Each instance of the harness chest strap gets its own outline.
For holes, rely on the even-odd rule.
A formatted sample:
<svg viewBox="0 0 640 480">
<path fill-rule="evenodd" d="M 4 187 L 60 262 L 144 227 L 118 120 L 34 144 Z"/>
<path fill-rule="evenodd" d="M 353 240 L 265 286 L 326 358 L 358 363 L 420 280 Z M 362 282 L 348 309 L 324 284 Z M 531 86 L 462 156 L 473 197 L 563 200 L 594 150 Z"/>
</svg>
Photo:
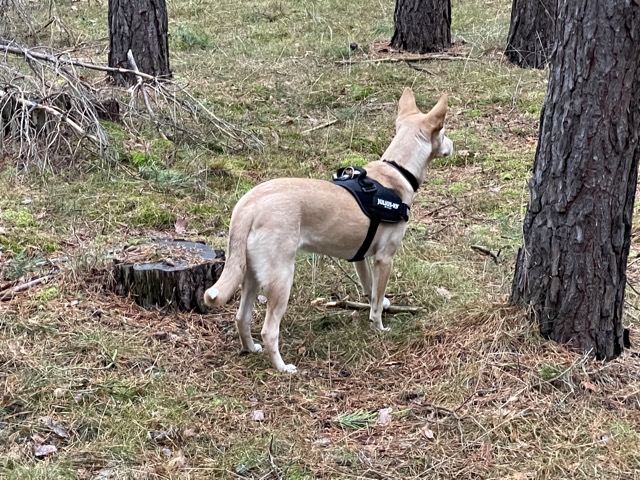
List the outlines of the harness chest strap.
<svg viewBox="0 0 640 480">
<path fill-rule="evenodd" d="M 347 261 L 351 262 L 363 260 L 376 234 L 380 223 L 397 223 L 408 220 L 409 208 L 395 191 L 385 187 L 377 181 L 367 177 L 365 169 L 358 167 L 347 167 L 337 171 L 333 176 L 332 182 L 349 191 L 354 197 L 362 210 L 370 219 L 369 227 L 363 243 L 353 258 Z"/>
</svg>

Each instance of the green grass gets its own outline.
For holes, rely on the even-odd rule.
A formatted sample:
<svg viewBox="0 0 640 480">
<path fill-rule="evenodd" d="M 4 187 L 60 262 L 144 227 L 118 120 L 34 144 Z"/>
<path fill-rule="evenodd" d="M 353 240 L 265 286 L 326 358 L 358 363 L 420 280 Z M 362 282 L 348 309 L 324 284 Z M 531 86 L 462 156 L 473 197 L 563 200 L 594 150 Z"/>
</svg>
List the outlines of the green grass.
<svg viewBox="0 0 640 480">
<path fill-rule="evenodd" d="M 453 2 L 452 35 L 465 60 L 428 62 L 426 74 L 399 63 L 365 62 L 342 67 L 334 61 L 349 58 L 363 59 L 393 33 L 393 2 L 260 0 L 255 2 L 169 1 L 171 69 L 205 105 L 222 118 L 257 133 L 265 143 L 264 151 L 225 151 L 196 144 L 172 144 L 149 127 L 132 134 L 121 124 L 104 122 L 120 161 L 88 158 L 72 166 L 25 174 L 14 157 L 2 159 L 0 178 L 0 287 L 61 269 L 62 275 L 0 303 L 0 478 L 15 479 L 384 478 L 636 478 L 639 459 L 637 359 L 629 354 L 607 365 L 584 358 L 543 340 L 522 313 L 506 307 L 515 255 L 521 244 L 522 217 L 537 139 L 537 123 L 544 98 L 546 72 L 522 70 L 505 63 L 499 54 L 507 36 L 511 2 L 505 0 Z M 451 100 L 446 129 L 457 149 L 451 158 L 436 160 L 412 207 L 412 217 L 388 287 L 393 303 L 422 307 L 418 314 L 385 315 L 384 322 L 393 329 L 384 336 L 369 329 L 367 314 L 312 306 L 313 300 L 362 296 L 350 266 L 325 257 L 299 254 L 289 308 L 282 324 L 281 347 L 284 358 L 300 367 L 298 376 L 274 373 L 265 355 L 240 355 L 233 319 L 236 305 L 208 315 L 141 310 L 128 298 L 115 297 L 105 287 L 112 267 L 109 252 L 151 238 L 174 236 L 177 217 L 188 220 L 186 237 L 224 248 L 231 211 L 239 198 L 257 183 L 280 176 L 327 178 L 340 166 L 361 165 L 380 156 L 392 138 L 397 100 L 404 86 L 413 87 L 420 107 L 428 110 L 445 91 Z M 106 2 L 64 2 L 55 5 L 57 22 L 37 35 L 94 62 L 107 62 Z M 35 443 L 55 445 L 58 452 L 41 461 L 32 454 Z M 639 297 L 630 291 L 626 323 L 635 327 Z M 44 416 L 62 424 L 70 436 L 61 438 L 42 423 Z M 632 284 L 640 276 L 634 239 L 629 277 Z M 393 408 L 390 425 L 377 425 L 377 411 Z M 500 264 L 470 247 L 479 245 L 500 254 Z M 256 305 L 254 333 L 258 336 L 265 306 Z M 65 256 L 57 268 L 42 260 Z M 101 74 L 86 72 L 88 81 L 101 82 Z M 36 16 L 48 20 L 47 7 Z"/>
</svg>

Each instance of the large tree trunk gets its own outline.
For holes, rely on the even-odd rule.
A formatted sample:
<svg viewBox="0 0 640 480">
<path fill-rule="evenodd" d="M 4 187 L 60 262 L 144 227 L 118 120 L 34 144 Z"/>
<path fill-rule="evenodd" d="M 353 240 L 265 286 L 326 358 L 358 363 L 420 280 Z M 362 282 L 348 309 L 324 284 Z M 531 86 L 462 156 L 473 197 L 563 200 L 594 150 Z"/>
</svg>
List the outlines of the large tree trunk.
<svg viewBox="0 0 640 480">
<path fill-rule="evenodd" d="M 171 77 L 169 62 L 168 29 L 168 18 L 165 0 L 109 0 L 109 7 L 108 18 L 110 37 L 110 48 L 108 62 L 110 67 L 132 68 L 126 53 L 131 50 L 139 71 L 159 77 Z M 136 82 L 136 77 L 132 75 L 116 73 L 111 73 L 112 78 L 118 85 L 131 85 Z"/>
<path fill-rule="evenodd" d="M 451 46 L 451 35 L 450 31 L 451 21 L 451 0 L 397 0 L 395 5 L 394 22 L 395 30 L 391 42 L 392 47 L 415 53 L 424 53 L 444 50 Z"/>
<path fill-rule="evenodd" d="M 555 26 L 557 6 L 557 0 L 513 0 L 510 27 L 505 54 L 509 61 L 523 68 L 543 68 L 549 61 L 554 46 L 555 36 Z"/>
<path fill-rule="evenodd" d="M 606 359 L 616 357 L 623 349 L 622 317 L 633 208 L 640 155 L 640 48 L 640 8 L 636 0 L 610 2 L 602 0 L 590 2 L 563 2 L 558 10 L 557 48 L 550 72 L 549 87 L 541 118 L 539 142 L 530 186 L 530 199 L 524 222 L 524 247 L 519 251 L 511 297 L 512 303 L 529 306 L 531 314 L 540 322 L 540 329 L 543 336 Z"/>
</svg>

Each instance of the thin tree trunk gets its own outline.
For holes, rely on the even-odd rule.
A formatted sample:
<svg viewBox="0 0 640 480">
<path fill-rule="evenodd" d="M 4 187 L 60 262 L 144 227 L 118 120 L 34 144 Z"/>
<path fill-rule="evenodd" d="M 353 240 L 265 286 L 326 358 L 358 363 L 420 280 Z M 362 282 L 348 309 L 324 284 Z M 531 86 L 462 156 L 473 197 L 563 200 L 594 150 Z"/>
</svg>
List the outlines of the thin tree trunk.
<svg viewBox="0 0 640 480">
<path fill-rule="evenodd" d="M 557 0 L 513 0 L 510 26 L 505 54 L 510 62 L 524 68 L 543 68 L 549 62 L 555 41 L 555 26 L 557 6 Z"/>
<path fill-rule="evenodd" d="M 415 53 L 423 53 L 441 51 L 451 46 L 451 35 L 450 31 L 451 21 L 451 0 L 397 0 L 395 5 L 394 22 L 395 28 L 391 43 L 392 47 Z"/>
<path fill-rule="evenodd" d="M 530 199 L 524 222 L 524 247 L 519 251 L 511 298 L 512 303 L 529 306 L 531 314 L 539 321 L 542 335 L 584 351 L 591 351 L 598 358 L 610 359 L 621 353 L 623 346 L 622 318 L 632 218 L 640 153 L 640 48 L 640 4 L 635 1 L 562 2 L 558 10 L 557 48 L 550 72 L 549 87 L 541 118 L 539 142 L 530 186 Z"/>
<path fill-rule="evenodd" d="M 142 72 L 159 77 L 171 77 L 169 62 L 168 29 L 168 20 L 165 0 L 109 0 L 109 7 L 108 18 L 110 37 L 110 48 L 108 62 L 110 67 L 132 68 L 127 57 L 127 52 L 131 50 L 138 68 Z M 136 81 L 135 75 L 116 73 L 111 72 L 111 76 L 118 85 L 133 85 Z"/>
</svg>

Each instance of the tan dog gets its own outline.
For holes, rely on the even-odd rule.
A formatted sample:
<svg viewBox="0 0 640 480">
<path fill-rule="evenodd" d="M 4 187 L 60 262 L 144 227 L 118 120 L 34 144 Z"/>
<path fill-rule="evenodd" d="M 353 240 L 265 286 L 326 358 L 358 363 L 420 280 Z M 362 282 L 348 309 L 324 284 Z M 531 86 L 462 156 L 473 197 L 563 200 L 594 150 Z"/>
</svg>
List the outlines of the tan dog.
<svg viewBox="0 0 640 480">
<path fill-rule="evenodd" d="M 259 287 L 264 287 L 267 300 L 266 316 L 262 330 L 262 340 L 273 365 L 278 371 L 295 372 L 296 367 L 283 361 L 279 351 L 279 326 L 286 309 L 293 281 L 296 251 L 301 250 L 350 260 L 363 244 L 370 222 L 348 190 L 328 181 L 298 178 L 282 178 L 261 183 L 243 196 L 234 209 L 231 220 L 227 262 L 220 278 L 203 296 L 209 307 L 221 306 L 227 303 L 241 284 L 242 294 L 236 321 L 243 351 L 258 352 L 263 348 L 253 340 L 250 330 L 253 304 Z M 383 159 L 396 161 L 400 169 L 382 161 L 375 161 L 366 165 L 367 176 L 394 190 L 408 206 L 416 193 L 402 170 L 413 176 L 416 187 L 424 181 L 428 164 L 433 158 L 451 155 L 454 145 L 444 134 L 444 122 L 447 109 L 447 98 L 444 94 L 430 112 L 425 115 L 417 108 L 413 92 L 407 87 L 400 98 L 396 126 L 396 135 L 383 155 Z M 406 229 L 406 221 L 396 223 L 381 223 L 365 257 L 373 256 L 373 273 L 367 258 L 354 263 L 360 282 L 371 303 L 370 320 L 377 330 L 386 330 L 381 319 L 383 309 L 390 305 L 384 296 L 386 285 L 391 272 L 393 256 L 400 246 Z"/>
</svg>

